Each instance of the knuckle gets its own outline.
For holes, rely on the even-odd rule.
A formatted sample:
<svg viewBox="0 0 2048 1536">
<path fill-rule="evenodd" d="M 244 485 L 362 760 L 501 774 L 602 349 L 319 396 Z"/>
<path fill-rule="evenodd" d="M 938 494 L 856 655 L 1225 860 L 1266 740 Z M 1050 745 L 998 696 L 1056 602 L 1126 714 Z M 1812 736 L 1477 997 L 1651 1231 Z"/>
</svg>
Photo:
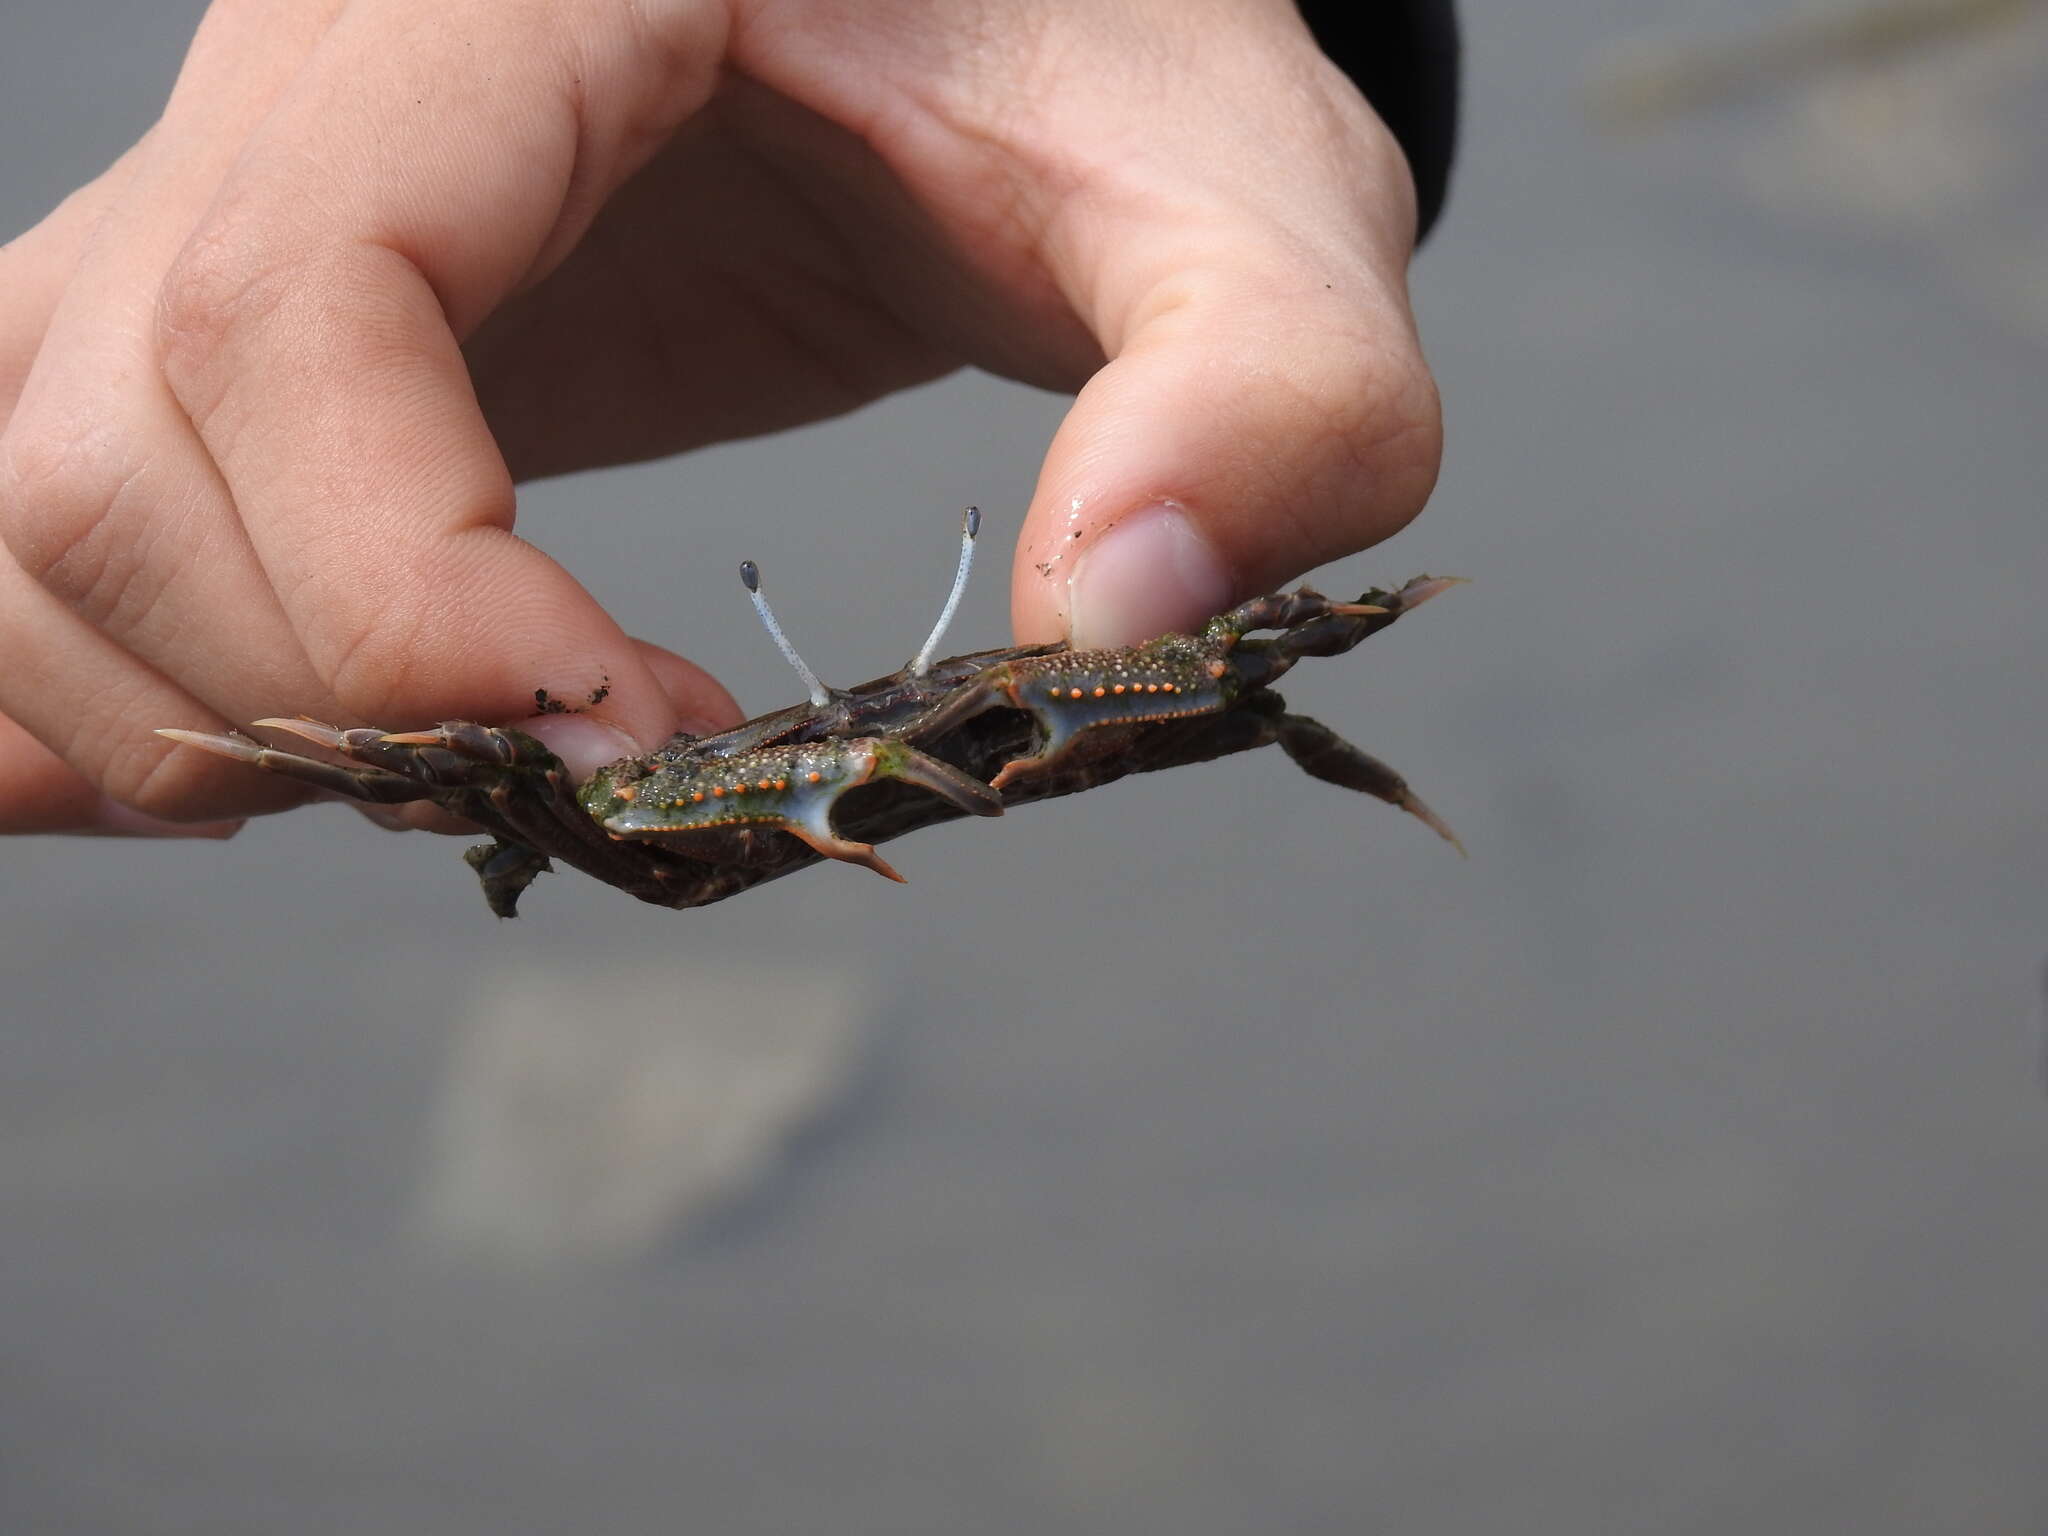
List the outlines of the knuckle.
<svg viewBox="0 0 2048 1536">
<path fill-rule="evenodd" d="M 23 571 L 60 597 L 73 602 L 87 599 L 103 578 L 116 551 L 111 517 L 134 471 L 114 429 L 93 424 L 88 413 L 34 411 L 17 414 L 0 437 L 0 539 Z"/>
<path fill-rule="evenodd" d="M 1419 513 L 1434 488 L 1441 463 L 1443 434 L 1440 396 L 1430 370 L 1417 358 L 1390 383 L 1383 406 L 1376 452 L 1385 491 L 1381 503 L 1386 515 L 1398 519 L 1396 526 L 1403 526 Z"/>
<path fill-rule="evenodd" d="M 1442 452 L 1441 403 L 1434 379 L 1416 349 L 1404 338 L 1392 344 L 1383 336 L 1356 336 L 1339 344 L 1314 388 L 1325 416 L 1331 467 L 1353 497 L 1362 488 L 1382 537 L 1404 525 L 1419 512 L 1434 485 Z"/>
<path fill-rule="evenodd" d="M 197 755 L 162 742 L 145 737 L 115 743 L 99 778 L 108 796 L 139 813 L 166 822 L 189 822 L 214 819 L 236 810 L 240 786 L 228 783 L 217 765 L 192 762 Z"/>
<path fill-rule="evenodd" d="M 636 56 L 650 60 L 665 80 L 690 81 L 706 76 L 723 53 L 729 19 L 724 7 L 684 0 L 595 0 L 595 18 L 614 27 Z"/>
<path fill-rule="evenodd" d="M 333 611 L 336 627 L 327 645 L 314 652 L 315 670 L 341 709 L 357 720 L 385 724 L 394 702 L 409 695 L 421 666 L 426 625 L 420 613 L 400 604 L 357 604 L 338 605 Z"/>
<path fill-rule="evenodd" d="M 141 813 L 169 821 L 187 819 L 192 813 L 195 787 L 189 766 L 178 759 L 191 755 L 163 749 L 165 744 L 125 739 L 111 744 L 98 777 L 106 794 Z"/>
<path fill-rule="evenodd" d="M 349 721 L 390 727 L 426 725 L 447 718 L 491 718 L 522 707 L 537 680 L 510 658 L 534 653 L 533 635 L 558 633 L 553 599 L 498 562 L 501 544 L 512 538 L 489 530 L 475 539 L 413 542 L 394 555 L 388 570 L 404 574 L 366 580 L 325 576 L 320 590 L 301 589 L 287 597 L 287 609 L 313 618 L 299 633 L 315 674 Z"/>
<path fill-rule="evenodd" d="M 190 412 L 195 396 L 203 396 L 214 364 L 248 328 L 273 312 L 284 296 L 286 285 L 278 281 L 281 266 L 274 252 L 231 212 L 217 214 L 192 235 L 166 272 L 158 291 L 155 319 L 157 351 L 168 382 Z"/>
<path fill-rule="evenodd" d="M 157 738 L 152 728 L 164 719 L 164 702 L 149 679 L 140 678 L 111 688 L 86 716 L 66 723 L 65 731 L 47 742 L 83 778 L 112 801 L 162 822 L 183 823 L 217 820 L 282 808 L 306 798 L 292 785 Z"/>
<path fill-rule="evenodd" d="M 46 744 L 104 793 L 134 808 L 158 815 L 177 809 L 181 801 L 176 788 L 179 775 L 164 771 L 167 745 L 152 735 L 145 724 L 137 724 L 138 713 L 147 713 L 147 694 L 128 683 L 116 683 L 46 738 Z"/>
</svg>

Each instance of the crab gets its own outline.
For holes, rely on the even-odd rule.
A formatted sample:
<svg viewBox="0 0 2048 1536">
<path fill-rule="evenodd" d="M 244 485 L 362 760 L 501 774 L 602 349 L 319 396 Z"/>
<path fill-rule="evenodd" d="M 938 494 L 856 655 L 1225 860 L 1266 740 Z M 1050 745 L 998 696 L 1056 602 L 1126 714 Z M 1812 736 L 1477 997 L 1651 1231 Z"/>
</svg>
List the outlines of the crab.
<svg viewBox="0 0 2048 1536">
<path fill-rule="evenodd" d="M 966 584 L 981 515 L 968 508 L 952 590 L 926 643 L 904 669 L 846 690 L 824 686 L 787 640 L 761 592 L 758 567 L 745 561 L 741 575 L 764 625 L 807 685 L 808 701 L 709 736 L 678 735 L 644 756 L 616 760 L 579 784 L 543 743 L 520 731 L 460 720 L 409 733 L 333 726 L 306 717 L 253 722 L 324 749 L 332 758 L 306 756 L 242 735 L 163 729 L 157 734 L 351 800 L 383 805 L 429 801 L 483 828 L 493 839 L 466 852 L 493 913 L 513 918 L 524 890 L 557 859 L 646 902 L 678 909 L 707 905 L 830 858 L 902 880 L 873 846 L 927 826 L 1087 790 L 1125 777 L 1276 744 L 1308 775 L 1400 807 L 1458 847 L 1457 838 L 1393 770 L 1308 717 L 1292 713 L 1270 685 L 1304 657 L 1343 654 L 1457 582 L 1422 575 L 1398 588 L 1337 602 L 1309 588 L 1253 598 L 1209 620 L 1198 633 L 1170 633 L 1133 647 L 1076 651 L 1063 644 L 1007 647 L 934 660 Z"/>
</svg>

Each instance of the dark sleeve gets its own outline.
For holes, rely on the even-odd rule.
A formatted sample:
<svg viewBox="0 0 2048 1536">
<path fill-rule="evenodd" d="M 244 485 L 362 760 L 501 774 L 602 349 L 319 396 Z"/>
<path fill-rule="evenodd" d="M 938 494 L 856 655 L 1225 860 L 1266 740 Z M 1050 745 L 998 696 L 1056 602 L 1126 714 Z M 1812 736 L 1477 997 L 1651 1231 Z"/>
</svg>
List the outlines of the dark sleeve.
<svg viewBox="0 0 2048 1536">
<path fill-rule="evenodd" d="M 1422 235 L 1433 226 L 1443 206 L 1456 134 L 1460 42 L 1451 0 L 1298 0 L 1300 11 L 1326 55 L 1350 77 L 1386 123 L 1403 148 L 1415 177 Z"/>
</svg>

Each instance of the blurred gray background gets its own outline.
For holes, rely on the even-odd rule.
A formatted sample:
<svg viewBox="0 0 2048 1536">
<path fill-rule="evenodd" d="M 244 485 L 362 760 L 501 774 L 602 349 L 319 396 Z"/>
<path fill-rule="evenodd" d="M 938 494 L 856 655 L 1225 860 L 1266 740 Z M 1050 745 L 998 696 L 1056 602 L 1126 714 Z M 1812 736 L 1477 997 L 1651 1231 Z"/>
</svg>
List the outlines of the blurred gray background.
<svg viewBox="0 0 2048 1536">
<path fill-rule="evenodd" d="M 2048 1531 L 2048 1114 L 2039 1077 L 2048 919 L 2048 201 L 2042 8 L 1603 133 L 1586 105 L 1685 75 L 1657 42 L 1768 36 L 1787 4 L 1469 0 L 1468 130 L 1448 217 L 1415 271 L 1424 335 L 1447 399 L 1449 457 L 1433 509 L 1392 543 L 1321 575 L 1334 588 L 1449 570 L 1476 580 L 1348 661 L 1304 667 L 1288 694 L 1407 772 L 1466 838 L 1467 862 L 1401 816 L 1247 756 L 892 847 L 910 887 L 831 867 L 698 914 L 657 912 L 568 873 L 536 885 L 517 924 L 493 921 L 448 840 L 388 837 L 335 809 L 272 820 L 219 847 L 34 839 L 0 850 L 0 1531 L 121 1533 L 416 1532 Z M 797 696 L 732 575 L 758 557 L 795 636 L 841 682 L 898 665 L 943 593 L 958 507 L 987 508 L 994 552 L 955 631 L 963 649 L 1006 637 L 1004 557 L 1061 400 L 964 377 L 809 432 L 529 490 L 521 523 L 637 631 L 689 651 L 760 710 Z M 13 0 L 0 15 L 0 228 L 17 232 L 129 142 L 156 111 L 200 6 L 163 0 Z"/>
</svg>

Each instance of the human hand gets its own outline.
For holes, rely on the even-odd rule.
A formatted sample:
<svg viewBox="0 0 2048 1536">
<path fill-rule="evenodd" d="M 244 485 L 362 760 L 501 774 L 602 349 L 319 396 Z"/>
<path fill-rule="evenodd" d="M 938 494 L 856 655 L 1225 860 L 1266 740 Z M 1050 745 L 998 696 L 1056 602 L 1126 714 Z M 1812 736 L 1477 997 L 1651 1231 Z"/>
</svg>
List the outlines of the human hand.
<svg viewBox="0 0 2048 1536">
<path fill-rule="evenodd" d="M 670 452 L 828 416 L 965 364 L 1080 395 L 1051 446 L 1018 546 L 1012 605 L 1019 638 L 1115 644 L 1178 626 L 1395 531 L 1422 505 L 1435 475 L 1439 418 L 1403 293 L 1414 200 L 1399 148 L 1279 0 L 216 0 L 160 121 L 133 149 L 0 255 L 0 828 L 219 834 L 304 792 L 153 736 L 165 724 L 207 731 L 278 712 L 409 727 L 452 716 L 520 722 L 539 683 L 568 696 L 603 675 L 611 691 L 589 713 L 523 722 L 578 770 L 738 716 L 718 684 L 680 657 L 626 637 L 565 571 L 510 533 L 516 479 Z"/>
</svg>

